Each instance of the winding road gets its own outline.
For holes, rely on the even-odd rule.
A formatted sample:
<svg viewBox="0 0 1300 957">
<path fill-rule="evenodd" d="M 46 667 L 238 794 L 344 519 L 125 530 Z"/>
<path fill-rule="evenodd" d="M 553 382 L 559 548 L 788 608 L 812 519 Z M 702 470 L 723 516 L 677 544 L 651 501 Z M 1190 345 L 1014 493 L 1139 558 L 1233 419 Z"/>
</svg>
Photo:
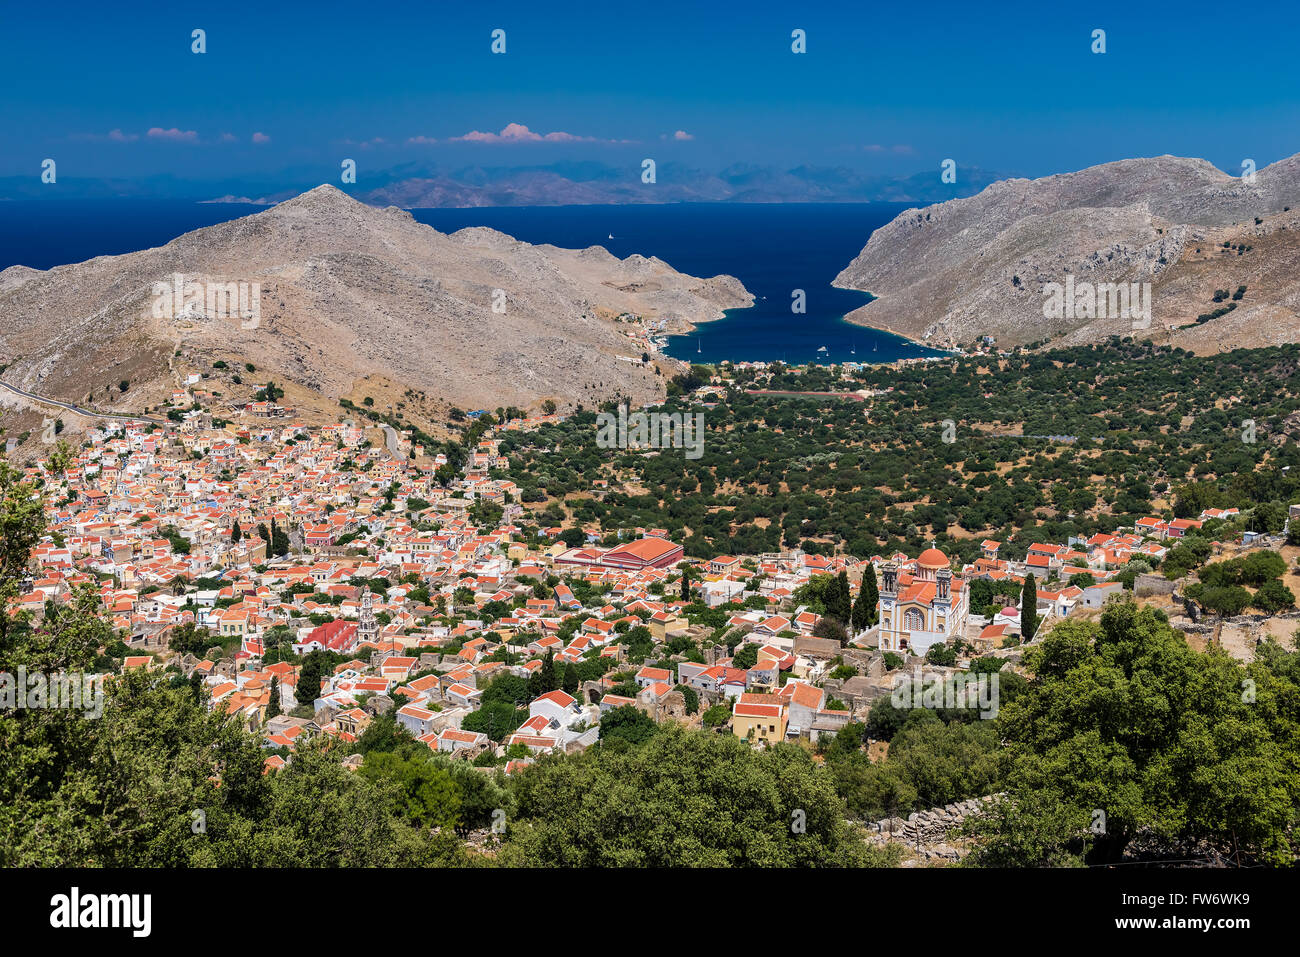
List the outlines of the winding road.
<svg viewBox="0 0 1300 957">
<path fill-rule="evenodd" d="M 406 457 L 400 451 L 397 444 L 398 440 L 398 436 L 396 431 L 393 427 L 386 424 L 381 424 L 381 428 L 385 434 L 385 441 L 387 449 L 392 456 L 399 460 L 405 460 Z"/>
<path fill-rule="evenodd" d="M 74 404 L 37 395 L 7 383 L 0 382 L 0 388 L 19 396 L 38 403 L 63 409 L 85 417 L 126 421 L 142 421 L 165 427 L 174 427 L 178 424 L 167 419 L 161 419 L 141 414 L 125 414 L 107 413 L 80 407 Z"/>
</svg>

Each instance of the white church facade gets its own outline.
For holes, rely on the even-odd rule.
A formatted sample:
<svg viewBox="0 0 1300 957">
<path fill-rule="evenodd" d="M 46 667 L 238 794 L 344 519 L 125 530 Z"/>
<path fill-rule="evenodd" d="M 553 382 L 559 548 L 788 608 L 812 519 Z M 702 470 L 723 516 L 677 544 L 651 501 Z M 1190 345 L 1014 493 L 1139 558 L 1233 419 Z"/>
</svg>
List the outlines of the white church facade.
<svg viewBox="0 0 1300 957">
<path fill-rule="evenodd" d="M 880 650 L 901 653 L 909 649 L 917 655 L 924 655 L 931 646 L 964 636 L 969 610 L 969 591 L 963 578 L 953 575 L 948 557 L 935 547 L 924 550 L 915 562 L 903 563 L 887 562 L 882 565 L 878 607 L 878 646 Z"/>
</svg>

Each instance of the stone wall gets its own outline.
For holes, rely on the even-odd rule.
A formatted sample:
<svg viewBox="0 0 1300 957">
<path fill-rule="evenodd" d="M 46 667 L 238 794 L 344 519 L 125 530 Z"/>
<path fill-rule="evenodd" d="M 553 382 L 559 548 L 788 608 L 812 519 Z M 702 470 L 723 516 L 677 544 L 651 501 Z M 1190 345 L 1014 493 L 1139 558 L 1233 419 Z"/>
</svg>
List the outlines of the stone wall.
<svg viewBox="0 0 1300 957">
<path fill-rule="evenodd" d="M 1160 594 L 1172 594 L 1177 584 L 1161 575 L 1152 573 L 1146 573 L 1137 575 L 1134 581 L 1134 595 L 1145 596 Z"/>
<path fill-rule="evenodd" d="M 1003 795 L 995 794 L 963 801 L 910 814 L 906 820 L 895 816 L 870 823 L 868 827 L 879 835 L 879 840 L 901 842 L 921 852 L 927 858 L 957 859 L 961 854 L 947 843 L 951 832 L 961 827 L 966 818 L 985 809 Z"/>
</svg>

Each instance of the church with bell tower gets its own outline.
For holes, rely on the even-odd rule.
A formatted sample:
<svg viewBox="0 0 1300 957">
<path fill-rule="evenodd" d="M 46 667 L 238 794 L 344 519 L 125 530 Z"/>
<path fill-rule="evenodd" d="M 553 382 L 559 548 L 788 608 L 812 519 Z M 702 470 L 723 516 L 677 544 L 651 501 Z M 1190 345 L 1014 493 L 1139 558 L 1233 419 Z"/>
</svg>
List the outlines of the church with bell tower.
<svg viewBox="0 0 1300 957">
<path fill-rule="evenodd" d="M 359 615 L 357 635 L 358 642 L 377 641 L 379 633 L 379 624 L 374 613 L 373 602 L 373 596 L 367 584 L 362 593 L 360 599 Z"/>
<path fill-rule="evenodd" d="M 878 608 L 878 646 L 880 650 L 902 653 L 908 650 L 922 656 L 932 646 L 964 635 L 969 611 L 969 592 L 963 579 L 953 575 L 948 557 L 933 545 L 913 561 L 901 562 L 890 561 L 882 564 Z"/>
</svg>

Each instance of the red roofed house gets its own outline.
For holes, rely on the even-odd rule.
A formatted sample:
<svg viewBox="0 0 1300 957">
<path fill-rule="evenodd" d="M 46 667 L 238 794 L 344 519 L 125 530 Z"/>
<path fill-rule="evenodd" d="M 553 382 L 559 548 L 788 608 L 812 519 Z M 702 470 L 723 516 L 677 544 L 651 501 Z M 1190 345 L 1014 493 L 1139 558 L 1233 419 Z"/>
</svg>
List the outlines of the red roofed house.
<svg viewBox="0 0 1300 957">
<path fill-rule="evenodd" d="M 617 546 L 604 554 L 600 564 L 624 569 L 665 568 L 678 563 L 684 556 L 684 548 L 664 539 L 647 537 Z"/>
<path fill-rule="evenodd" d="M 302 654 L 317 649 L 333 651 L 349 655 L 357 645 L 358 623 L 339 620 L 321 625 L 309 632 L 305 641 L 293 645 L 296 654 Z"/>
</svg>

